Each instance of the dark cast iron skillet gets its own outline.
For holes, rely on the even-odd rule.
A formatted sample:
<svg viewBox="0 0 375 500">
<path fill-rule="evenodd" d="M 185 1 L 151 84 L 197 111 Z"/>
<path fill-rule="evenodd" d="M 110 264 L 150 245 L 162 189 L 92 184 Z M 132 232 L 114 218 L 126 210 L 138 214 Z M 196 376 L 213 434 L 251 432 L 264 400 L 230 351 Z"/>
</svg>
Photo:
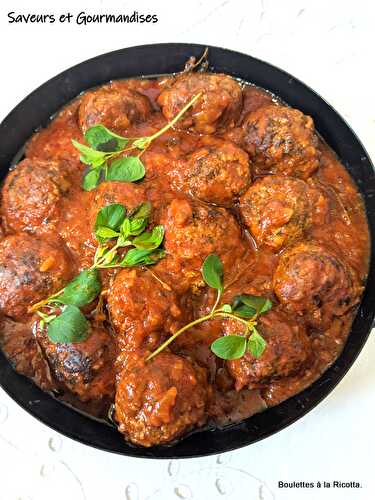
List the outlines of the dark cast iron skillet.
<svg viewBox="0 0 375 500">
<path fill-rule="evenodd" d="M 205 430 L 193 434 L 170 447 L 154 447 L 148 449 L 130 446 L 114 428 L 89 418 L 64 405 L 38 388 L 28 379 L 16 373 L 0 352 L 0 385 L 26 411 L 47 425 L 67 436 L 88 445 L 104 450 L 130 456 L 148 458 L 178 458 L 195 457 L 224 452 L 245 446 L 274 434 L 302 417 L 326 397 L 344 376 L 360 352 L 370 332 L 374 318 L 375 274 L 374 245 L 372 245 L 370 269 L 366 289 L 348 340 L 340 357 L 317 381 L 301 393 L 276 406 L 235 425 L 219 430 Z M 179 72 L 190 56 L 200 56 L 206 46 L 191 44 L 158 44 L 127 48 L 99 56 L 68 69 L 41 86 L 22 101 L 5 119 L 0 126 L 0 179 L 4 178 L 14 157 L 37 128 L 48 124 L 51 115 L 81 92 L 114 79 Z M 372 243 L 375 236 L 375 185 L 374 168 L 368 155 L 354 133 L 338 113 L 310 88 L 289 74 L 271 65 L 244 54 L 209 46 L 210 71 L 222 72 L 255 84 L 271 91 L 287 103 L 313 117 L 317 130 L 337 154 L 355 181 L 364 199 L 371 235 Z"/>
</svg>

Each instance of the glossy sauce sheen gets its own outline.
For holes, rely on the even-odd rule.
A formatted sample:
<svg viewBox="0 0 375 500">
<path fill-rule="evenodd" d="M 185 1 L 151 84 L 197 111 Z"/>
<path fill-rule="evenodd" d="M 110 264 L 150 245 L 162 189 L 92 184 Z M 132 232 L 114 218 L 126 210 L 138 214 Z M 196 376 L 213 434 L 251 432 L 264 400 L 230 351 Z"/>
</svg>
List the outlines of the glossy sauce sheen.
<svg viewBox="0 0 375 500">
<path fill-rule="evenodd" d="M 109 318 L 102 324 L 93 324 L 90 339 L 71 348 L 52 344 L 36 324 L 36 317 L 29 317 L 18 307 L 16 317 L 7 311 L 13 303 L 0 301 L 2 316 L 1 345 L 17 371 L 33 379 L 42 389 L 50 391 L 89 414 L 104 417 L 111 403 L 116 402 L 116 419 L 120 431 L 134 443 L 146 446 L 169 443 L 203 424 L 220 426 L 239 421 L 295 395 L 316 380 L 338 357 L 348 336 L 368 270 L 369 236 L 362 200 L 346 170 L 326 144 L 311 132 L 312 124 L 301 115 L 286 113 L 280 120 L 274 114 L 279 101 L 264 90 L 244 84 L 242 107 L 228 105 L 219 128 L 212 127 L 215 108 L 194 123 L 166 131 L 142 156 L 147 176 L 135 184 L 105 182 L 89 193 L 80 188 L 84 168 L 71 139 L 84 143 L 82 128 L 106 121 L 90 114 L 87 108 L 105 106 L 95 95 L 85 94 L 64 108 L 45 129 L 34 134 L 26 148 L 26 157 L 32 167 L 27 180 L 16 176 L 18 165 L 5 182 L 2 200 L 2 238 L 22 237 L 26 247 L 31 233 L 39 271 L 46 265 L 54 280 L 64 282 L 91 265 L 97 244 L 92 229 L 98 209 L 110 203 L 123 203 L 129 210 L 148 199 L 153 205 L 152 224 L 161 223 L 165 226 L 167 256 L 150 270 L 167 285 L 163 287 L 148 270 L 136 269 L 101 271 L 103 286 L 107 291 Z M 203 284 L 200 273 L 201 264 L 209 253 L 217 253 L 225 264 L 225 303 L 242 292 L 270 298 L 274 305 L 261 326 L 269 344 L 262 363 L 246 358 L 225 363 L 210 352 L 210 343 L 221 335 L 239 333 L 237 325 L 215 319 L 185 333 L 151 364 L 144 366 L 143 357 L 184 324 L 210 311 L 216 295 Z M 156 80 L 140 79 L 114 82 L 105 86 L 111 96 L 135 90 L 143 95 L 136 110 L 126 103 L 129 120 L 119 121 L 116 114 L 103 124 L 128 137 L 150 136 L 161 128 L 176 113 L 173 93 L 157 99 L 174 82 L 173 77 Z M 37 201 L 37 212 L 24 201 L 30 198 L 28 182 L 47 193 Z M 274 127 L 301 127 L 288 139 L 289 128 L 278 143 Z M 289 141 L 303 129 L 300 139 L 313 145 L 302 150 Z M 310 283 L 302 269 L 310 270 L 317 282 L 309 305 Z M 54 262 L 45 261 L 45 242 L 54 247 Z M 40 293 L 33 302 L 45 298 L 50 282 L 41 282 Z M 334 286 L 343 296 L 340 304 L 327 295 Z M 16 251 L 14 268 L 27 259 L 27 252 Z M 65 173 L 55 187 L 55 161 Z M 0 286 L 5 286 L 9 271 L 1 265 Z M 278 227 L 288 224 L 285 232 L 269 232 L 278 217 Z M 295 295 L 295 279 L 302 283 L 302 298 Z M 277 150 L 287 144 L 287 155 L 279 159 Z M 261 214 L 263 199 L 259 192 L 271 197 Z M 290 161 L 305 154 L 307 163 Z M 289 262 L 300 265 L 298 278 Z M 290 249 L 299 244 L 296 258 Z M 184 81 L 178 85 L 185 91 L 188 86 Z M 11 249 L 20 244 L 9 242 Z M 324 303 L 333 314 L 325 312 Z"/>
</svg>

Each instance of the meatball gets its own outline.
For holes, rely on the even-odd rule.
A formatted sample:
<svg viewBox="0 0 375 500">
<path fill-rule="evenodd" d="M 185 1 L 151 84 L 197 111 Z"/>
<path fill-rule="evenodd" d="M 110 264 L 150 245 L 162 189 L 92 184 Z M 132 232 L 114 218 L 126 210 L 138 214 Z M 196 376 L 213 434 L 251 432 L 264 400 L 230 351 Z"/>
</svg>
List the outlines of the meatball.
<svg viewBox="0 0 375 500">
<path fill-rule="evenodd" d="M 61 386 L 78 396 L 81 401 L 98 400 L 105 399 L 112 400 L 114 396 L 114 387 L 115 379 L 113 366 L 114 354 L 114 344 L 110 334 L 105 329 L 91 325 L 89 337 L 85 341 L 77 343 L 53 343 L 49 338 L 45 328 L 41 329 L 39 321 L 34 327 L 37 340 L 42 348 L 54 376 Z"/>
<path fill-rule="evenodd" d="M 163 333 L 170 334 L 177 330 L 182 314 L 175 295 L 171 289 L 156 279 L 150 271 L 138 269 L 124 269 L 118 273 L 108 293 L 108 307 L 111 320 L 117 335 L 116 337 L 123 349 L 131 350 L 142 348 L 151 350 L 157 347 Z"/>
<path fill-rule="evenodd" d="M 18 164 L 14 170 L 10 172 L 5 181 L 2 191 L 2 211 L 6 225 L 14 231 L 27 231 L 32 232 L 41 231 L 50 228 L 58 215 L 58 206 L 60 198 L 69 191 L 70 185 L 66 164 L 62 161 L 42 160 L 35 160 L 25 159 Z"/>
<path fill-rule="evenodd" d="M 224 267 L 225 278 L 229 280 L 232 274 L 236 272 L 236 267 L 246 252 L 246 242 L 242 240 L 240 228 L 232 215 L 225 209 L 192 202 L 186 199 L 175 199 L 168 206 L 161 218 L 161 222 L 165 229 L 164 245 L 168 255 L 156 266 L 157 270 L 165 270 L 168 277 L 165 281 L 173 283 L 174 288 L 181 292 L 186 291 L 190 288 L 194 292 L 204 285 L 201 273 L 201 268 L 204 260 L 210 253 L 216 253 L 222 260 Z"/>
<path fill-rule="evenodd" d="M 280 301 L 289 310 L 295 314 L 304 315 L 304 319 L 312 326 L 326 328 L 334 316 L 341 316 L 348 312 L 359 300 L 362 291 L 354 271 L 332 252 L 319 243 L 311 242 L 301 242 L 286 250 L 281 257 L 273 278 L 274 291 Z"/>
<path fill-rule="evenodd" d="M 162 91 L 157 102 L 161 106 L 163 114 L 168 121 L 172 120 L 195 95 L 202 92 L 202 95 L 176 124 L 176 128 L 185 129 L 189 128 L 193 131 L 203 134 L 212 134 L 224 128 L 232 128 L 238 120 L 242 109 L 242 91 L 240 85 L 232 78 L 226 75 L 201 73 L 189 73 L 176 78 L 171 85 Z"/>
<path fill-rule="evenodd" d="M 84 143 L 84 137 L 78 126 L 77 119 L 80 97 L 68 105 L 63 108 L 47 127 L 34 134 L 26 146 L 26 156 L 31 159 L 48 160 L 66 160 L 74 164 L 75 168 L 82 170 L 83 166 L 80 160 L 80 153 L 75 147 L 72 142 L 73 139 L 81 143 Z"/>
<path fill-rule="evenodd" d="M 131 210 L 147 200 L 147 199 L 144 189 L 139 185 L 131 183 L 116 181 L 108 181 L 100 184 L 93 192 L 93 198 L 91 206 L 91 215 L 90 217 L 93 228 L 98 211 L 105 206 L 116 203 L 122 204 L 127 210 Z"/>
<path fill-rule="evenodd" d="M 304 230 L 311 225 L 311 210 L 308 196 L 309 186 L 303 181 L 298 179 L 279 176 L 267 176 L 256 181 L 240 199 L 240 211 L 243 221 L 250 230 L 258 246 L 266 245 L 276 250 L 303 236 Z"/>
<path fill-rule="evenodd" d="M 97 90 L 86 93 L 83 97 L 79 109 L 79 124 L 82 131 L 84 132 L 89 128 L 97 124 L 101 124 L 112 130 L 120 132 L 129 127 L 131 124 L 145 121 L 148 116 L 151 112 L 151 105 L 147 97 L 134 90 L 123 88 L 111 88 L 111 85 Z"/>
<path fill-rule="evenodd" d="M 128 212 L 134 209 L 147 200 L 146 194 L 143 188 L 139 185 L 131 183 L 116 181 L 108 181 L 102 183 L 92 192 L 93 196 L 90 209 L 89 220 L 90 230 L 93 231 L 97 215 L 101 208 L 115 203 L 122 204 Z"/>
<path fill-rule="evenodd" d="M 276 378 L 285 377 L 295 374 L 307 361 L 311 352 L 310 341 L 303 327 L 280 310 L 272 310 L 260 317 L 257 328 L 267 343 L 265 350 L 260 358 L 256 358 L 248 351 L 243 357 L 227 362 L 228 369 L 235 380 L 235 389 L 239 390 L 246 386 L 251 389 L 259 388 Z M 239 323 L 235 320 L 225 320 L 224 329 L 226 335 L 239 334 Z"/>
<path fill-rule="evenodd" d="M 5 237 L 0 243 L 0 313 L 22 321 L 27 316 L 28 308 L 34 303 L 47 297 L 62 288 L 72 276 L 72 271 L 68 256 L 65 252 L 60 242 L 51 240 L 51 238 L 43 240 L 24 234 Z"/>
<path fill-rule="evenodd" d="M 160 444 L 168 443 L 189 430 L 194 426 L 200 426 L 206 421 L 205 410 L 207 399 L 207 384 L 204 370 L 185 359 L 176 355 L 162 352 L 149 362 L 140 361 L 132 368 L 124 370 L 118 383 L 115 401 L 115 417 L 118 423 L 119 430 L 133 443 L 147 447 Z"/>
<path fill-rule="evenodd" d="M 303 114 L 299 111 L 288 107 L 271 104 L 248 114 L 242 126 L 243 132 L 242 146 L 250 154 L 250 158 L 254 161 L 257 173 L 273 173 L 303 178 L 307 178 L 319 167 L 319 160 L 318 139 L 316 135 L 312 118 Z"/>
<path fill-rule="evenodd" d="M 245 152 L 230 142 L 224 142 L 220 147 L 203 147 L 194 152 L 188 159 L 187 166 L 185 173 L 188 189 L 193 196 L 203 201 L 220 205 L 229 206 L 243 192 L 244 192 L 250 183 L 250 172 L 248 156 Z"/>
</svg>

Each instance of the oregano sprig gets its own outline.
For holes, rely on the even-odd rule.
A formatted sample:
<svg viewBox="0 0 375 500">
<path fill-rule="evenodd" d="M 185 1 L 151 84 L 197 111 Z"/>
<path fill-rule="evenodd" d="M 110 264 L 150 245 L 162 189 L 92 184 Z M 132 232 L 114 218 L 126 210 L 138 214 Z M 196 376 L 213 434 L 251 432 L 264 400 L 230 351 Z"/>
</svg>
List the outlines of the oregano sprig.
<svg viewBox="0 0 375 500">
<path fill-rule="evenodd" d="M 237 295 L 231 304 L 219 304 L 224 290 L 223 281 L 223 266 L 219 257 L 215 254 L 210 254 L 205 260 L 202 267 L 202 277 L 207 285 L 217 290 L 217 297 L 214 305 L 210 313 L 200 317 L 185 325 L 176 332 L 163 343 L 152 353 L 145 360 L 150 360 L 162 351 L 184 332 L 199 324 L 219 317 L 226 318 L 230 318 L 236 320 L 242 328 L 242 332 L 237 335 L 229 335 L 218 338 L 211 345 L 211 349 L 214 354 L 222 359 L 228 360 L 241 358 L 248 351 L 256 358 L 260 357 L 266 348 L 266 342 L 256 328 L 258 317 L 272 308 L 272 302 L 268 299 L 263 297 L 245 294 Z"/>
<path fill-rule="evenodd" d="M 80 160 L 89 167 L 83 178 L 82 186 L 84 190 L 89 191 L 95 189 L 101 180 L 129 182 L 134 182 L 142 179 L 145 175 L 145 168 L 140 158 L 142 154 L 151 144 L 156 139 L 163 134 L 174 125 L 193 104 L 201 97 L 202 93 L 197 93 L 187 104 L 174 118 L 158 131 L 150 136 L 134 138 L 123 137 L 110 130 L 101 124 L 94 125 L 87 130 L 84 135 L 87 145 L 82 144 L 74 139 L 72 141 L 73 145 L 80 153 Z M 135 156 L 119 156 L 130 151 L 135 151 L 136 149 L 139 153 Z"/>
<path fill-rule="evenodd" d="M 121 268 L 152 265 L 162 258 L 166 252 L 160 246 L 164 237 L 164 231 L 163 226 L 155 226 L 150 232 L 146 231 L 151 213 L 151 203 L 145 202 L 127 214 L 126 208 L 120 204 L 114 204 L 104 207 L 98 212 L 94 227 L 94 233 L 99 243 L 91 268 L 83 270 L 62 289 L 30 307 L 30 312 L 35 312 L 40 318 L 40 327 L 47 326 L 47 333 L 52 342 L 74 343 L 83 341 L 89 336 L 89 323 L 80 309 L 91 303 L 100 295 L 102 288 L 99 269 L 112 268 Z M 130 247 L 127 252 L 123 251 L 126 247 Z"/>
</svg>

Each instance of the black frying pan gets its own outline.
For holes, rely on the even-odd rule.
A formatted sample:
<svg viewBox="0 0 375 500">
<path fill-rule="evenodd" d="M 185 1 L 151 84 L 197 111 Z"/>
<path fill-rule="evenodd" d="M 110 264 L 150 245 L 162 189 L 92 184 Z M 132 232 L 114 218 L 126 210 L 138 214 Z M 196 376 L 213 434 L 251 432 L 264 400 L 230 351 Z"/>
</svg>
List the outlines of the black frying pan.
<svg viewBox="0 0 375 500">
<path fill-rule="evenodd" d="M 194 457 L 224 452 L 248 445 L 278 432 L 306 414 L 328 395 L 346 373 L 360 352 L 370 332 L 374 320 L 375 272 L 374 248 L 373 244 L 367 286 L 347 343 L 339 359 L 308 389 L 279 405 L 240 423 L 221 430 L 207 430 L 193 434 L 170 447 L 139 448 L 128 445 L 115 429 L 87 417 L 62 404 L 35 386 L 31 381 L 15 372 L 0 352 L 0 383 L 4 390 L 22 407 L 33 416 L 58 431 L 80 442 L 105 450 L 131 456 L 149 458 L 177 458 Z M 47 125 L 51 115 L 81 92 L 114 79 L 169 73 L 180 71 L 190 56 L 200 57 L 205 46 L 192 44 L 159 44 L 127 48 L 96 57 L 67 70 L 41 86 L 22 101 L 5 119 L 0 126 L 0 179 L 4 178 L 14 157 L 37 127 Z M 364 199 L 372 240 L 375 236 L 375 179 L 373 166 L 368 155 L 354 133 L 336 111 L 311 89 L 284 71 L 247 55 L 219 48 L 209 47 L 210 71 L 223 72 L 255 84 L 271 91 L 292 106 L 313 117 L 317 130 L 338 155 L 345 167 L 354 179 Z M 29 401 L 40 401 L 31 406 Z"/>
</svg>

